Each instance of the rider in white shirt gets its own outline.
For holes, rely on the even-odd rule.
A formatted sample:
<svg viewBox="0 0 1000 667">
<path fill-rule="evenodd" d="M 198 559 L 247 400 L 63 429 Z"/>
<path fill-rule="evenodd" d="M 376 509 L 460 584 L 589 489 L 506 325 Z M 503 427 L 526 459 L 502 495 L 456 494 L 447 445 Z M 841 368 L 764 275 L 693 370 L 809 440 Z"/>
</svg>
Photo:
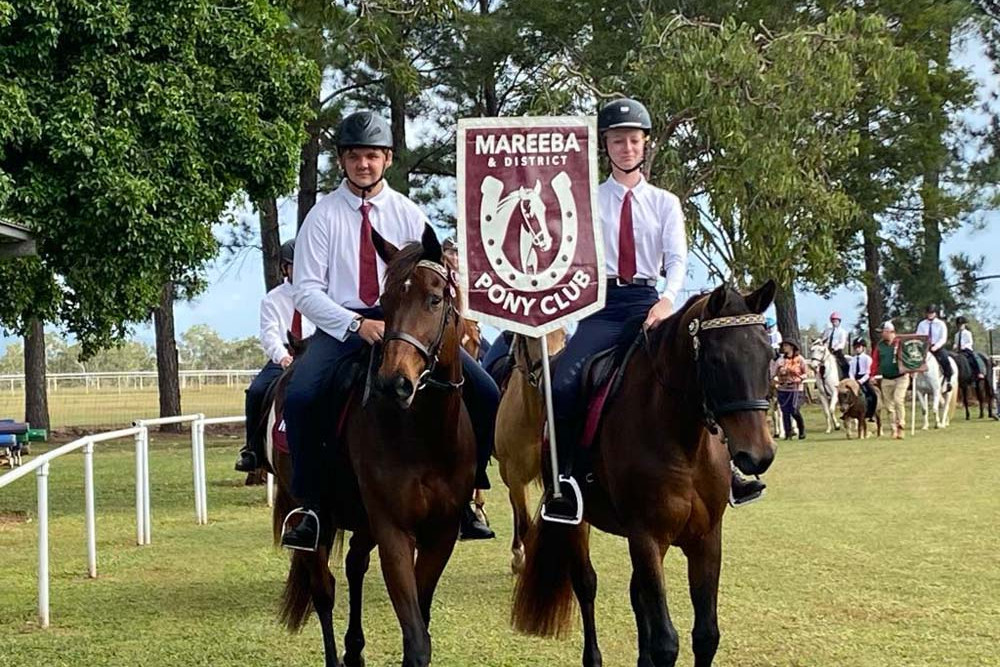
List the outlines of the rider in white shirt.
<svg viewBox="0 0 1000 667">
<path fill-rule="evenodd" d="M 951 391 L 952 365 L 948 353 L 944 348 L 948 341 L 948 334 L 946 322 L 938 318 L 937 306 L 929 305 L 926 309 L 926 318 L 919 323 L 915 334 L 927 336 L 929 340 L 930 351 L 935 357 L 940 365 L 944 382 L 944 392 Z"/>
<path fill-rule="evenodd" d="M 246 390 L 245 408 L 246 422 L 246 439 L 235 466 L 236 471 L 252 472 L 261 465 L 258 455 L 262 451 L 261 443 L 264 400 L 270 386 L 292 362 L 292 355 L 286 340 L 289 333 L 299 339 L 307 338 L 315 332 L 315 325 L 299 314 L 297 318 L 293 301 L 294 289 L 292 282 L 295 242 L 294 238 L 282 245 L 280 251 L 280 268 L 284 281 L 265 295 L 260 303 L 260 331 L 259 338 L 262 349 L 268 357 L 268 361 Z"/>
<path fill-rule="evenodd" d="M 870 383 L 872 367 L 872 357 L 867 353 L 865 340 L 859 337 L 853 342 L 854 354 L 850 359 L 849 370 L 849 377 L 855 379 L 859 384 L 866 398 L 866 419 L 873 419 L 876 408 L 876 395 Z"/>
<path fill-rule="evenodd" d="M 967 327 L 967 320 L 964 316 L 960 316 L 955 320 L 959 330 L 956 333 L 953 346 L 955 351 L 965 354 L 969 361 L 971 367 L 977 374 L 979 379 L 984 379 L 987 371 L 985 365 L 985 361 L 980 355 L 975 352 L 974 345 L 973 334 Z"/>
<path fill-rule="evenodd" d="M 774 355 L 776 360 L 780 354 L 780 349 L 783 339 L 781 334 L 776 325 L 777 325 L 776 319 L 769 315 L 765 320 L 765 326 L 768 336 L 770 344 L 774 351 Z"/>
<path fill-rule="evenodd" d="M 826 344 L 828 348 L 837 360 L 841 377 L 845 378 L 849 376 L 848 363 L 845 354 L 848 347 L 848 331 L 842 325 L 842 319 L 840 313 L 835 311 L 830 316 L 830 325 L 824 331 L 822 335 L 822 339 Z"/>
</svg>

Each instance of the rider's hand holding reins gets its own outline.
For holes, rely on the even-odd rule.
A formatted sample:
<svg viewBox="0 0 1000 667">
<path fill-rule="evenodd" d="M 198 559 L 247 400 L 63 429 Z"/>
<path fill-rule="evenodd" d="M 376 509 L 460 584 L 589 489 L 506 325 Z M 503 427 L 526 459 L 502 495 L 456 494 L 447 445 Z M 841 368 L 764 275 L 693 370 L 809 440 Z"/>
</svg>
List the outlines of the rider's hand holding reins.
<svg viewBox="0 0 1000 667">
<path fill-rule="evenodd" d="M 290 355 L 285 355 L 279 362 L 279 364 L 283 369 L 288 367 L 292 363 L 293 359 Z"/>
<path fill-rule="evenodd" d="M 649 330 L 654 328 L 671 315 L 673 311 L 673 302 L 668 298 L 665 297 L 658 300 L 651 308 L 643 325 L 644 330 Z"/>
<path fill-rule="evenodd" d="M 367 343 L 373 345 L 382 341 L 384 333 L 385 325 L 384 321 L 374 320 L 365 318 L 362 322 L 358 331 L 359 336 Z"/>
</svg>

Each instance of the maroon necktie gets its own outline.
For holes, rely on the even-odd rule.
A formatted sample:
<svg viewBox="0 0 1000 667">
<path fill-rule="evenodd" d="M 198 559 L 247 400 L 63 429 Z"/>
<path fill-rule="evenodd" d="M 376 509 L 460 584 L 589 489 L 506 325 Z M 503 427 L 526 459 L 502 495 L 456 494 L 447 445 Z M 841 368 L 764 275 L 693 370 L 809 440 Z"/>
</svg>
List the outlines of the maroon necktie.
<svg viewBox="0 0 1000 667">
<path fill-rule="evenodd" d="M 298 340 L 301 340 L 302 336 L 302 318 L 301 314 L 298 310 L 294 310 L 291 325 L 291 333 L 293 337 Z"/>
<path fill-rule="evenodd" d="M 376 255 L 371 236 L 372 228 L 369 216 L 371 204 L 367 202 L 363 202 L 360 208 L 362 219 L 361 230 L 359 264 L 359 294 L 363 303 L 370 307 L 375 304 L 379 296 L 379 290 Z"/>
<path fill-rule="evenodd" d="M 624 282 L 631 282 L 636 272 L 636 262 L 635 245 L 632 216 L 632 191 L 628 190 L 625 195 L 620 215 L 618 273 L 619 279 Z"/>
</svg>

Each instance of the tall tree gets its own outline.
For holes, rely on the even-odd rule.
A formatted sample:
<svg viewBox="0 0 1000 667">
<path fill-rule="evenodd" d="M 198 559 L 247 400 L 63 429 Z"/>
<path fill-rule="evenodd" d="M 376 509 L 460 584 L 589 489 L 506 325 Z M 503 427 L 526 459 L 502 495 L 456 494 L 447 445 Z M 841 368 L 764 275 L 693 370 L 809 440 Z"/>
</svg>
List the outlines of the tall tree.
<svg viewBox="0 0 1000 667">
<path fill-rule="evenodd" d="M 81 341 L 86 355 L 126 335 L 131 322 L 143 321 L 158 303 L 166 280 L 189 281 L 218 250 L 210 229 L 241 189 L 255 201 L 285 193 L 293 183 L 304 127 L 318 82 L 314 66 L 289 47 L 286 16 L 265 1 L 234 0 L 223 7 L 208 0 L 185 2 L 78 3 L 67 0 L 29 0 L 0 15 L 0 80 L 4 89 L 0 122 L 0 214 L 31 224 L 37 240 L 42 277 L 59 290 L 58 308 L 50 321 L 62 321 Z M 20 300 L 33 287 L 16 275 L 12 281 L 0 281 L 0 301 Z M 20 320 L 12 320 L 5 311 L 0 317 L 5 327 L 17 330 Z"/>
<path fill-rule="evenodd" d="M 44 329 L 43 323 L 37 318 L 31 318 L 24 339 L 25 399 L 25 420 L 34 427 L 50 429 L 50 422 L 47 398 L 46 351 Z"/>
</svg>

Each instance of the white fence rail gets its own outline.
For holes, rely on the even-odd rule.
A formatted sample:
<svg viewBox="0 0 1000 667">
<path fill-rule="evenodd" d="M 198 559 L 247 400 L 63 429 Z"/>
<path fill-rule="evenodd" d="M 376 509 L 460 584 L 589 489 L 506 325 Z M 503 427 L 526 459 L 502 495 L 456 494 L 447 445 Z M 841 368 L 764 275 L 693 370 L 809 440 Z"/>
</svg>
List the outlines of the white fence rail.
<svg viewBox="0 0 1000 667">
<path fill-rule="evenodd" d="M 207 480 L 205 472 L 205 452 L 204 441 L 205 427 L 210 425 L 243 423 L 246 417 L 205 418 L 203 413 L 165 418 L 136 420 L 131 428 L 84 436 L 41 455 L 22 466 L 0 476 L 0 489 L 34 472 L 37 486 L 38 564 L 38 622 L 43 629 L 50 625 L 49 590 L 48 479 L 51 461 L 78 450 L 84 450 L 84 495 L 88 574 L 92 578 L 97 578 L 96 516 L 93 468 L 94 444 L 133 436 L 135 442 L 136 536 L 136 545 L 141 546 L 151 544 L 151 499 L 149 453 L 149 427 L 166 424 L 191 423 L 192 462 L 196 524 L 207 524 Z M 273 482 L 269 475 L 268 484 L 268 503 L 272 502 Z"/>
<path fill-rule="evenodd" d="M 82 388 L 86 391 L 108 389 L 153 389 L 157 386 L 158 376 L 156 371 L 110 371 L 100 372 L 48 373 L 46 379 L 48 390 L 54 392 L 67 387 Z M 209 385 L 242 386 L 250 383 L 260 369 L 245 370 L 239 369 L 208 369 L 204 370 L 179 370 L 179 377 L 181 388 Z M 13 393 L 24 388 L 25 374 L 0 374 L 0 389 Z"/>
</svg>

